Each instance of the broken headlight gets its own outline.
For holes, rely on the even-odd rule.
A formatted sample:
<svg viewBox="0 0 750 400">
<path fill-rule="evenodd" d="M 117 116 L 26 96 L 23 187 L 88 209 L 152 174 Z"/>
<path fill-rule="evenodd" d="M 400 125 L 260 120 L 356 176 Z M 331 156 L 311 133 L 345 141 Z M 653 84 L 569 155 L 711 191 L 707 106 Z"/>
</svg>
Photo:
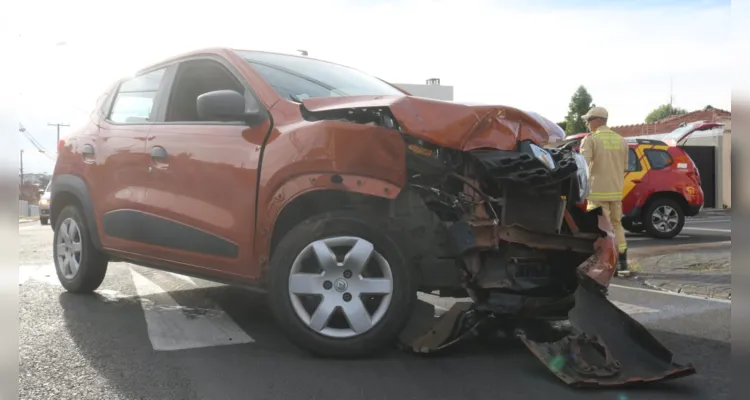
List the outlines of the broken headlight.
<svg viewBox="0 0 750 400">
<path fill-rule="evenodd" d="M 555 170 L 556 166 L 553 156 L 549 152 L 543 148 L 536 145 L 530 142 L 530 148 L 532 152 L 534 157 L 536 158 L 550 170 Z"/>
<path fill-rule="evenodd" d="M 578 181 L 579 193 L 579 198 L 581 202 L 588 196 L 590 192 L 589 177 L 589 168 L 584 156 L 578 152 L 574 152 L 573 156 L 574 156 L 577 167 L 577 171 L 576 173 Z"/>
</svg>

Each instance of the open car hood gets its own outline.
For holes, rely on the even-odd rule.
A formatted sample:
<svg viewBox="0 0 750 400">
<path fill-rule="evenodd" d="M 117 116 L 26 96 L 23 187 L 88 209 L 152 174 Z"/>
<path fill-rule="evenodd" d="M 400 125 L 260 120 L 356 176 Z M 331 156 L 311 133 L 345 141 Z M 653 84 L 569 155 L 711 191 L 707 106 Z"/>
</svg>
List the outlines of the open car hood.
<svg viewBox="0 0 750 400">
<path fill-rule="evenodd" d="M 515 149 L 518 141 L 529 140 L 540 146 L 544 146 L 552 140 L 564 137 L 564 132 L 557 124 L 535 113 L 498 105 L 473 105 L 408 96 L 346 96 L 305 99 L 301 102 L 306 111 L 313 114 L 319 113 L 323 114 L 350 109 L 388 108 L 403 132 L 411 136 L 448 148 L 466 151 L 482 148 L 509 150 Z"/>
</svg>

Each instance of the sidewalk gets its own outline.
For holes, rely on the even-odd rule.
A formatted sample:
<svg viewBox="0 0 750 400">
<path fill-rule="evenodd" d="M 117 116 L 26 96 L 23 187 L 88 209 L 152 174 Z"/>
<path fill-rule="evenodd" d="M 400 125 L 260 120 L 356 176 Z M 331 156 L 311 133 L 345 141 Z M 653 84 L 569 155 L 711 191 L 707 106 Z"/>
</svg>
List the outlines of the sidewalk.
<svg viewBox="0 0 750 400">
<path fill-rule="evenodd" d="M 729 245 L 690 249 L 684 249 L 676 248 L 672 251 L 659 254 L 635 254 L 629 258 L 634 275 L 631 279 L 639 281 L 647 286 L 658 289 L 687 294 L 720 299 L 731 299 L 731 249 Z"/>
<path fill-rule="evenodd" d="M 33 216 L 35 217 L 19 217 L 19 224 L 23 223 L 39 221 L 39 217 L 37 216 Z"/>
</svg>

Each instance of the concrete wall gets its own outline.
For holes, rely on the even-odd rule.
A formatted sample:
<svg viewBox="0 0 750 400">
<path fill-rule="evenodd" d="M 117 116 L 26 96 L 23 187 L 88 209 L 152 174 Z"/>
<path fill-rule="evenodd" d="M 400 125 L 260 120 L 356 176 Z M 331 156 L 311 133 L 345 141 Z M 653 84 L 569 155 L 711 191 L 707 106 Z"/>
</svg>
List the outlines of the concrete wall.
<svg viewBox="0 0 750 400">
<path fill-rule="evenodd" d="M 720 145 L 717 150 L 717 155 L 720 171 L 717 171 L 719 186 L 717 192 L 717 203 L 718 207 L 731 208 L 731 182 L 732 172 L 731 168 L 732 164 L 731 159 L 731 126 L 729 130 L 722 136 Z"/>
<path fill-rule="evenodd" d="M 394 83 L 393 85 L 398 87 L 410 93 L 415 96 L 439 100 L 453 101 L 453 86 L 437 85 L 415 84 L 410 84 Z"/>
</svg>

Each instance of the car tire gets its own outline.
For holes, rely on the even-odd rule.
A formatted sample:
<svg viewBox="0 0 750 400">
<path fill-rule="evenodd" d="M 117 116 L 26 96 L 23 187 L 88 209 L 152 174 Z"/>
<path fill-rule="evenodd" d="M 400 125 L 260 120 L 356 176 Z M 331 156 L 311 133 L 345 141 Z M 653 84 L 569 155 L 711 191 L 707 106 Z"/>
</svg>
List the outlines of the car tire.
<svg viewBox="0 0 750 400">
<path fill-rule="evenodd" d="M 415 274 L 398 245 L 383 226 L 384 218 L 368 211 L 342 210 L 313 216 L 297 225 L 281 239 L 271 259 L 268 283 L 270 306 L 276 319 L 291 342 L 317 356 L 324 357 L 347 358 L 367 356 L 383 350 L 394 343 L 411 315 L 416 299 Z M 364 270 L 368 273 L 378 269 L 383 274 L 379 281 L 369 280 L 367 284 L 377 283 L 379 289 L 362 287 L 366 278 L 356 272 L 356 263 L 353 275 L 346 277 L 347 263 L 342 261 L 343 254 L 327 253 L 327 248 L 345 252 L 356 245 L 358 249 L 373 250 Z M 293 293 L 297 291 L 290 282 L 293 274 L 298 274 L 303 263 L 306 267 L 320 266 L 317 254 L 334 254 L 338 261 L 332 258 L 326 272 L 300 276 L 305 279 L 317 279 L 297 293 L 317 293 L 319 304 L 314 306 L 315 300 L 305 299 Z M 370 296 L 358 297 L 357 292 L 373 293 L 377 291 L 387 292 L 390 288 L 390 295 L 384 295 L 379 303 Z M 336 310 L 331 313 L 321 311 L 320 315 L 333 315 L 328 318 L 318 318 L 316 312 L 322 310 Z M 352 310 L 366 310 L 368 318 L 360 318 L 365 314 L 352 312 Z M 350 301 L 345 300 L 348 290 Z M 353 256 L 348 261 L 357 261 Z M 390 279 L 390 287 L 385 283 Z"/>
<path fill-rule="evenodd" d="M 643 225 L 647 233 L 654 238 L 663 239 L 670 239 L 675 237 L 682 231 L 685 221 L 685 215 L 683 210 L 677 202 L 671 199 L 665 198 L 656 198 L 649 206 L 643 216 Z"/>
<path fill-rule="evenodd" d="M 642 224 L 638 224 L 636 225 L 632 220 L 628 219 L 623 219 L 622 221 L 622 225 L 624 229 L 632 233 L 640 233 L 644 231 L 644 228 Z"/>
<path fill-rule="evenodd" d="M 108 257 L 95 248 L 80 210 L 76 206 L 70 205 L 64 208 L 57 217 L 54 232 L 53 249 L 54 263 L 58 278 L 63 287 L 69 292 L 76 293 L 90 293 L 97 289 L 101 284 L 106 274 L 108 263 Z"/>
<path fill-rule="evenodd" d="M 49 219 L 47 218 L 40 218 L 40 221 L 41 225 L 48 225 L 49 223 Z"/>
</svg>

